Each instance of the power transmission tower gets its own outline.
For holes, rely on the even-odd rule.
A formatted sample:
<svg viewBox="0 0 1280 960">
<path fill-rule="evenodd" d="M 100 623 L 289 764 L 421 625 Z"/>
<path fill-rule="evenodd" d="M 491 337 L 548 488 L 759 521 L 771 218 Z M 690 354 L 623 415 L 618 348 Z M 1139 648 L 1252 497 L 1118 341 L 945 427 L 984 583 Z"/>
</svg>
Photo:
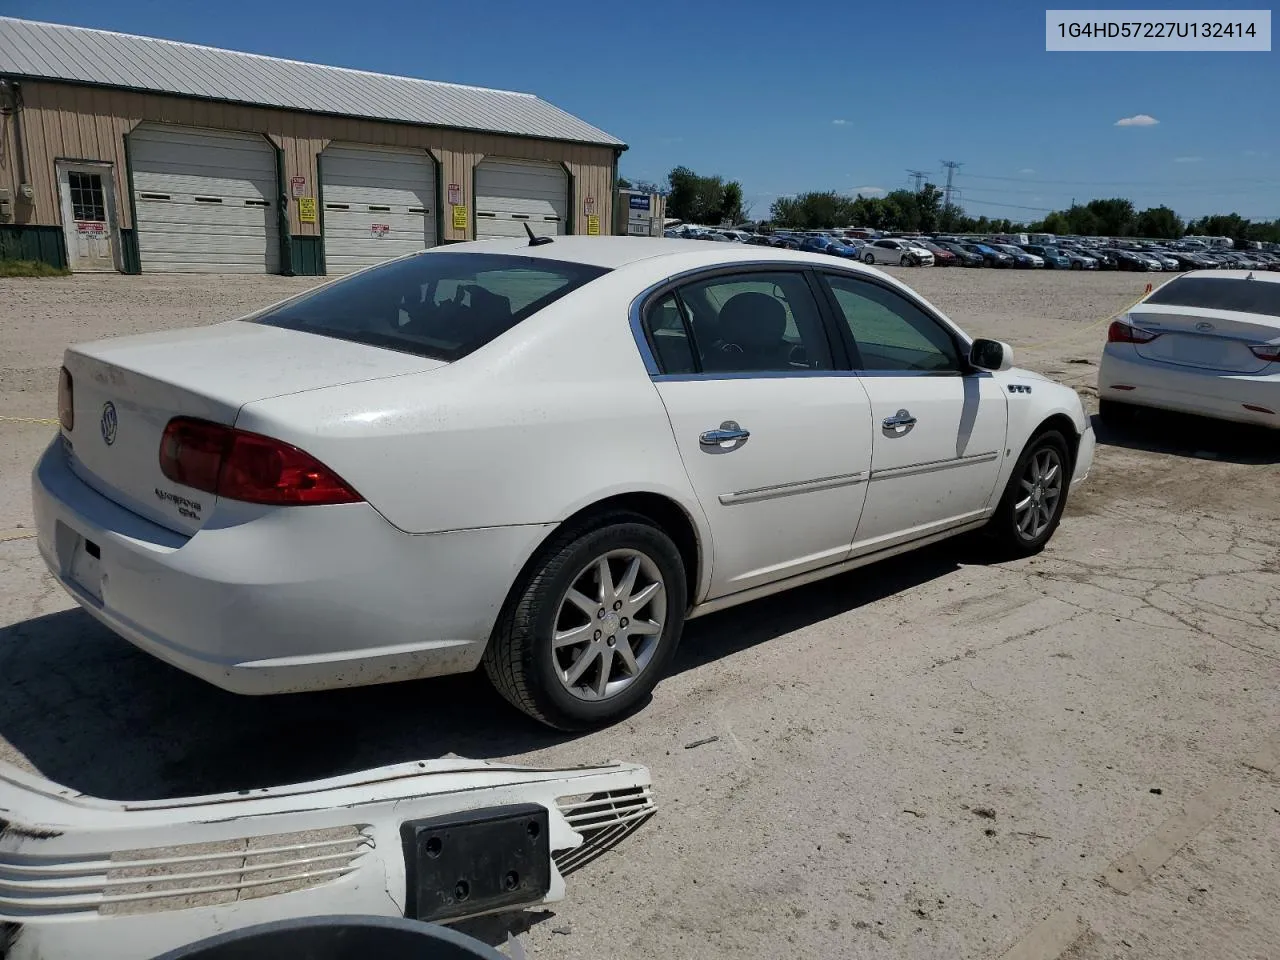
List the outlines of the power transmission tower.
<svg viewBox="0 0 1280 960">
<path fill-rule="evenodd" d="M 923 185 L 924 179 L 928 176 L 928 172 L 919 170 L 909 169 L 907 172 L 908 176 L 914 180 L 914 188 L 917 193 L 921 192 Z"/>
<path fill-rule="evenodd" d="M 962 164 L 961 162 L 946 160 L 941 161 L 943 167 L 947 168 L 947 177 L 943 203 L 944 209 L 948 209 L 952 206 L 953 188 L 953 180 L 955 172 Z"/>
</svg>

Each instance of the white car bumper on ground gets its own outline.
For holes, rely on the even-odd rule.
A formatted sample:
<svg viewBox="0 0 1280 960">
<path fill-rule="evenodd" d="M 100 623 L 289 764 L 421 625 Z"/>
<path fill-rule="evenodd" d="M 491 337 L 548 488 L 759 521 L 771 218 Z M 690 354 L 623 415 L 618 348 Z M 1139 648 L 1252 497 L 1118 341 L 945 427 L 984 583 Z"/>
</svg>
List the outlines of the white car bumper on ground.
<svg viewBox="0 0 1280 960">
<path fill-rule="evenodd" d="M 101 495 L 73 472 L 57 439 L 37 463 L 32 481 L 39 550 L 52 574 L 84 609 L 121 636 L 160 659 L 224 689 L 243 694 L 269 694 L 352 686 L 470 671 L 478 665 L 500 607 L 520 567 L 548 530 L 540 525 L 501 527 L 414 536 L 399 531 L 367 504 L 270 508 L 221 500 L 203 528 L 190 538 L 158 526 Z"/>
<path fill-rule="evenodd" d="M 544 770 L 457 758 L 404 763 L 313 782 L 202 797 L 126 802 L 96 799 L 7 765 L 0 765 L 0 954 L 12 960 L 143 960 L 218 933 L 288 918 L 348 914 L 446 921 L 562 900 L 565 876 L 619 842 L 655 812 L 648 769 L 634 764 Z"/>
<path fill-rule="evenodd" d="M 1099 398 L 1106 400 L 1276 428 L 1280 428 L 1280 373 L 1250 375 L 1202 370 L 1143 360 L 1129 344 L 1108 344 L 1103 353 L 1098 374 Z"/>
</svg>

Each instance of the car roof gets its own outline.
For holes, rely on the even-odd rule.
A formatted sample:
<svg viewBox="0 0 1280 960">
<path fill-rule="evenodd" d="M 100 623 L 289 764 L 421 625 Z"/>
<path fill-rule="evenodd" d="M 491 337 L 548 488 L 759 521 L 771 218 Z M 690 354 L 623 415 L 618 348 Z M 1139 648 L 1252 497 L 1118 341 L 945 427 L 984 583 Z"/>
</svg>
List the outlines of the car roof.
<svg viewBox="0 0 1280 960">
<path fill-rule="evenodd" d="M 1213 270 L 1196 270 L 1183 273 L 1172 279 L 1193 278 L 1218 279 L 1232 279 L 1243 280 L 1247 279 L 1252 275 L 1253 281 L 1262 281 L 1276 283 L 1280 283 L 1280 273 L 1255 270 L 1243 269 Z"/>
<path fill-rule="evenodd" d="M 612 269 L 623 267 L 636 262 L 663 257 L 695 258 L 709 264 L 758 261 L 762 253 L 754 246 L 743 244 L 709 244 L 705 241 L 651 237 L 593 236 L 564 235 L 555 237 L 552 243 L 530 246 L 528 239 L 506 238 L 458 243 L 433 248 L 423 253 L 489 253 L 564 261 Z M 821 255 L 772 247 L 768 255 L 770 262 L 794 260 L 800 263 L 830 262 Z"/>
</svg>

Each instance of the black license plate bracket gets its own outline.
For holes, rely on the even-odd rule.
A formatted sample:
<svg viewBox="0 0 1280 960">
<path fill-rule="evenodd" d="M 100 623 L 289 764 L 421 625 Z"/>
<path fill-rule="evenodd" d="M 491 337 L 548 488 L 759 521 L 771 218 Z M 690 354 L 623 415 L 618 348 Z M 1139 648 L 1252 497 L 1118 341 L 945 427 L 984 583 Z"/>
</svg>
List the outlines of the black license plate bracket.
<svg viewBox="0 0 1280 960">
<path fill-rule="evenodd" d="M 548 810 L 540 804 L 521 804 L 464 811 L 404 822 L 400 827 L 406 870 L 406 917 L 424 921 L 440 921 L 540 902 L 550 889 L 551 871 Z"/>
</svg>

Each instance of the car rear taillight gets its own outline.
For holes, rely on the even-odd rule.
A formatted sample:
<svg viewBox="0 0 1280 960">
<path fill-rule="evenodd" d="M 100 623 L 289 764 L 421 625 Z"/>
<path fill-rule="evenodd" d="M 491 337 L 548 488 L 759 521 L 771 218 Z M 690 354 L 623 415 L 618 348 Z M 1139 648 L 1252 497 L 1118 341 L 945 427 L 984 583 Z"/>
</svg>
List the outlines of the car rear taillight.
<svg viewBox="0 0 1280 960">
<path fill-rule="evenodd" d="M 275 505 L 328 505 L 360 502 L 364 499 L 343 480 L 309 454 L 283 441 L 194 418 L 175 418 L 168 423 L 162 437 L 159 456 L 161 469 L 165 476 L 177 483 L 219 496 L 246 502 Z"/>
<path fill-rule="evenodd" d="M 1135 327 L 1121 320 L 1114 320 L 1108 330 L 1107 343 L 1134 343 L 1138 344 L 1149 343 L 1161 334 Z"/>
<path fill-rule="evenodd" d="M 1260 359 L 1271 362 L 1280 362 L 1280 344 L 1264 344 L 1250 346 L 1251 351 Z"/>
<path fill-rule="evenodd" d="M 64 365 L 60 370 L 58 390 L 58 414 L 61 427 L 70 433 L 74 427 L 73 379 L 71 374 Z"/>
</svg>

